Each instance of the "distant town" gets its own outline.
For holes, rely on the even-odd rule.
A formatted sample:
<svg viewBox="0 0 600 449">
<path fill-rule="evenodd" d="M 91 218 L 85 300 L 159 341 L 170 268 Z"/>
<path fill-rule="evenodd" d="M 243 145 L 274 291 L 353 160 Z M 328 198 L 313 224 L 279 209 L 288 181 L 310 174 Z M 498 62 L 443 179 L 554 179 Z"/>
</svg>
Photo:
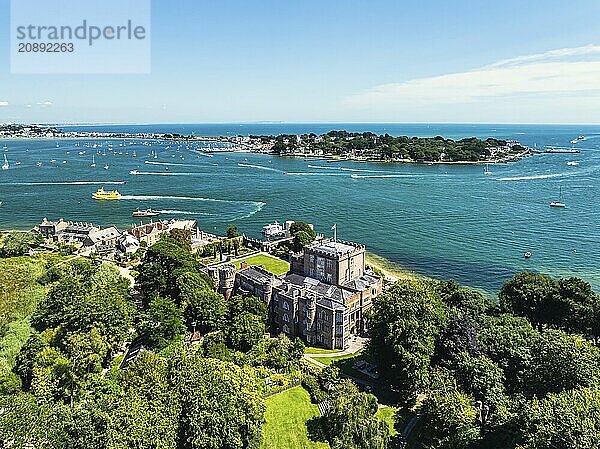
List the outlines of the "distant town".
<svg viewBox="0 0 600 449">
<path fill-rule="evenodd" d="M 456 141 L 438 136 L 432 138 L 380 135 L 368 132 L 362 133 L 351 133 L 344 131 L 331 131 L 322 135 L 313 134 L 266 136 L 187 136 L 175 133 L 111 133 L 91 131 L 64 131 L 56 127 L 12 124 L 0 126 L 0 139 L 53 139 L 57 138 L 70 139 L 139 139 L 208 142 L 210 147 L 202 150 L 207 152 L 230 151 L 244 151 L 270 154 L 287 157 L 310 157 L 367 162 L 378 162 L 462 164 L 499 163 L 517 160 L 540 151 L 525 147 L 515 140 L 510 140 L 467 138 Z"/>
</svg>

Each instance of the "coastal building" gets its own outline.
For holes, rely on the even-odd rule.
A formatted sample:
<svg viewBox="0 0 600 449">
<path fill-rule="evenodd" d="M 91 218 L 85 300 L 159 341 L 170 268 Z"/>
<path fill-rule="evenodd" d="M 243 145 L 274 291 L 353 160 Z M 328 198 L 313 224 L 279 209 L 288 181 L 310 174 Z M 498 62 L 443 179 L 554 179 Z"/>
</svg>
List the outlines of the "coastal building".
<svg viewBox="0 0 600 449">
<path fill-rule="evenodd" d="M 140 243 L 144 241 L 147 246 L 153 246 L 160 238 L 163 234 L 167 234 L 172 230 L 176 229 L 181 230 L 186 230 L 194 233 L 197 223 L 195 220 L 181 220 L 173 219 L 166 221 L 164 220 L 137 225 L 128 230 L 127 232 L 136 238 Z"/>
<path fill-rule="evenodd" d="M 45 216 L 42 222 L 38 226 L 38 230 L 42 236 L 46 239 L 53 240 L 57 239 L 59 234 L 65 229 L 69 226 L 69 223 L 61 219 L 57 221 L 49 221 Z"/>
<path fill-rule="evenodd" d="M 282 333 L 290 337 L 299 337 L 309 344 L 318 345 L 333 349 L 343 349 L 347 347 L 352 336 L 364 333 L 368 327 L 366 313 L 372 306 L 372 299 L 382 292 L 382 279 L 374 274 L 366 271 L 365 262 L 365 247 L 356 243 L 331 240 L 321 240 L 305 247 L 302 253 L 293 255 L 291 259 L 291 270 L 286 276 L 277 276 L 259 267 L 244 267 L 236 273 L 233 288 L 233 294 L 253 295 L 262 299 L 267 306 L 269 313 L 269 329 L 271 333 L 278 334 Z M 216 284 L 221 292 L 228 292 L 232 274 L 230 269 L 219 275 L 212 274 Z M 224 286 L 225 278 L 229 284 Z"/>
<path fill-rule="evenodd" d="M 133 254 L 137 252 L 140 247 L 140 244 L 139 240 L 129 233 L 126 233 L 121 235 L 118 242 L 117 247 L 120 251 L 126 254 Z"/>
<path fill-rule="evenodd" d="M 83 242 L 83 246 L 90 248 L 95 252 L 104 252 L 116 249 L 120 238 L 122 234 L 116 227 L 112 226 L 108 228 L 96 230 L 89 233 Z"/>
<path fill-rule="evenodd" d="M 162 235 L 169 232 L 170 228 L 166 222 L 160 221 L 156 221 L 158 222 L 153 222 L 136 226 L 128 230 L 128 233 L 136 238 L 140 243 L 144 243 L 148 246 L 154 245 L 159 239 Z"/>
<path fill-rule="evenodd" d="M 70 244 L 82 244 L 88 239 L 91 234 L 100 230 L 100 227 L 94 225 L 90 223 L 78 222 L 70 222 L 58 235 L 57 241 Z"/>
</svg>

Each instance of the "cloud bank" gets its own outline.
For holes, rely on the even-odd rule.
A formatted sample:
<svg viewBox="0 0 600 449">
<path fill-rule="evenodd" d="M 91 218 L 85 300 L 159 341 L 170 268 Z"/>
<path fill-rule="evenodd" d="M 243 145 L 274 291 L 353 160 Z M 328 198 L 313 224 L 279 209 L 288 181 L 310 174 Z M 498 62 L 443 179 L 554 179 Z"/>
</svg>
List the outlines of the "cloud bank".
<svg viewBox="0 0 600 449">
<path fill-rule="evenodd" d="M 572 103 L 581 98 L 589 105 L 591 99 L 600 100 L 600 45 L 590 45 L 582 47 L 561 49 L 504 60 L 473 70 L 411 80 L 403 82 L 380 85 L 368 90 L 346 98 L 347 102 L 355 107 L 386 110 L 412 108 L 423 108 L 456 104 L 476 105 L 489 103 L 495 100 L 504 101 L 508 100 L 519 101 L 527 107 L 535 104 L 547 106 L 549 101 Z"/>
</svg>

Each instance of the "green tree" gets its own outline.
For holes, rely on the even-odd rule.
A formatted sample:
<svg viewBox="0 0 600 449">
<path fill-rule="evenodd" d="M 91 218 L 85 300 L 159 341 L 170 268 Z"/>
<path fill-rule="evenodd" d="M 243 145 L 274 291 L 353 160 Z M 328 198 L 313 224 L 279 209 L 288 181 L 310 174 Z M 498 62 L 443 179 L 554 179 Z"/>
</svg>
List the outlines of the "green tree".
<svg viewBox="0 0 600 449">
<path fill-rule="evenodd" d="M 542 334 L 532 347 L 530 368 L 524 373 L 525 381 L 524 391 L 528 394 L 542 397 L 549 393 L 555 393 L 576 388 L 580 386 L 589 387 L 600 385 L 600 349 L 582 338 L 570 335 L 558 330 L 548 330 Z"/>
<path fill-rule="evenodd" d="M 387 378 L 398 388 L 406 394 L 414 394 L 421 388 L 426 386 L 430 362 L 435 350 L 435 342 L 446 319 L 446 309 L 439 296 L 429 283 L 418 281 L 399 281 L 385 293 L 374 300 L 373 311 L 370 321 L 370 332 L 371 336 L 370 349 Z"/>
<path fill-rule="evenodd" d="M 581 388 L 550 395 L 542 400 L 535 400 L 525 409 L 525 425 L 523 431 L 523 444 L 518 449 L 596 449 L 600 440 L 600 390 L 596 389 Z"/>
<path fill-rule="evenodd" d="M 185 305 L 184 316 L 186 325 L 191 331 L 194 327 L 194 323 L 197 330 L 203 335 L 213 331 L 223 329 L 227 312 L 227 304 L 223 295 L 207 289 L 202 289 L 195 292 L 188 291 L 182 292 L 182 300 Z"/>
<path fill-rule="evenodd" d="M 416 437 L 411 438 L 412 443 L 411 448 L 468 449 L 480 436 L 479 429 L 477 424 L 478 414 L 474 401 L 471 397 L 449 387 L 447 389 L 431 391 L 421 408 L 421 423 L 416 430 Z"/>
<path fill-rule="evenodd" d="M 332 449 L 384 449 L 388 447 L 390 435 L 388 425 L 375 416 L 378 408 L 377 399 L 372 395 L 358 392 L 357 388 L 350 381 L 342 381 L 336 385 L 336 390 L 330 398 L 328 407 L 322 418 L 313 419 L 309 423 L 313 439 L 320 439 L 329 442 Z"/>
<path fill-rule="evenodd" d="M 303 248 L 311 243 L 314 239 L 307 232 L 303 231 L 298 231 L 294 236 L 293 243 L 293 247 L 294 251 L 298 252 L 302 251 Z"/>
<path fill-rule="evenodd" d="M 140 334 L 147 335 L 148 340 L 152 346 L 160 350 L 165 348 L 183 334 L 185 331 L 181 309 L 176 305 L 172 299 L 156 296 L 150 303 L 147 309 L 144 313 L 139 328 Z"/>
<path fill-rule="evenodd" d="M 226 234 L 227 238 L 231 239 L 235 238 L 239 236 L 238 228 L 234 225 L 229 225 L 226 229 Z"/>
<path fill-rule="evenodd" d="M 258 389 L 258 383 L 252 371 L 220 360 L 202 358 L 195 355 L 186 355 L 176 363 L 177 369 L 173 375 L 174 383 L 181 401 L 181 414 L 179 424 L 178 443 L 177 447 L 183 449 L 259 449 L 261 441 L 261 427 L 264 421 L 264 403 Z"/>
<path fill-rule="evenodd" d="M 290 233 L 292 236 L 296 236 L 299 232 L 304 232 L 310 236 L 310 240 L 311 242 L 315 239 L 316 235 L 315 231 L 314 231 L 310 225 L 304 222 L 300 221 L 295 221 L 290 227 Z"/>
<path fill-rule="evenodd" d="M 499 295 L 500 301 L 500 305 L 507 311 L 515 315 L 526 317 L 535 326 L 541 329 L 541 325 L 563 321 L 566 311 L 559 297 L 559 285 L 554 279 L 546 275 L 530 272 L 522 272 L 505 283 Z"/>
</svg>

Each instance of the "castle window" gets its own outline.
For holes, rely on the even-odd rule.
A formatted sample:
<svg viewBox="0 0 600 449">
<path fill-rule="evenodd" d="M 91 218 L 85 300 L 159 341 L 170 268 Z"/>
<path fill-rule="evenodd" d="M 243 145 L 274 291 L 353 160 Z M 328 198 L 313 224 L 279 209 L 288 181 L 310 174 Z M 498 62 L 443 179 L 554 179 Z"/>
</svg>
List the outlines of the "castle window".
<svg viewBox="0 0 600 449">
<path fill-rule="evenodd" d="M 289 311 L 290 309 L 289 303 L 286 301 L 284 301 L 283 304 L 283 309 Z"/>
<path fill-rule="evenodd" d="M 284 314 L 283 317 L 283 321 L 285 322 L 289 322 L 289 318 L 288 314 Z"/>
<path fill-rule="evenodd" d="M 283 332 L 287 334 L 290 332 L 289 327 L 286 325 L 285 324 L 282 328 Z"/>
</svg>

